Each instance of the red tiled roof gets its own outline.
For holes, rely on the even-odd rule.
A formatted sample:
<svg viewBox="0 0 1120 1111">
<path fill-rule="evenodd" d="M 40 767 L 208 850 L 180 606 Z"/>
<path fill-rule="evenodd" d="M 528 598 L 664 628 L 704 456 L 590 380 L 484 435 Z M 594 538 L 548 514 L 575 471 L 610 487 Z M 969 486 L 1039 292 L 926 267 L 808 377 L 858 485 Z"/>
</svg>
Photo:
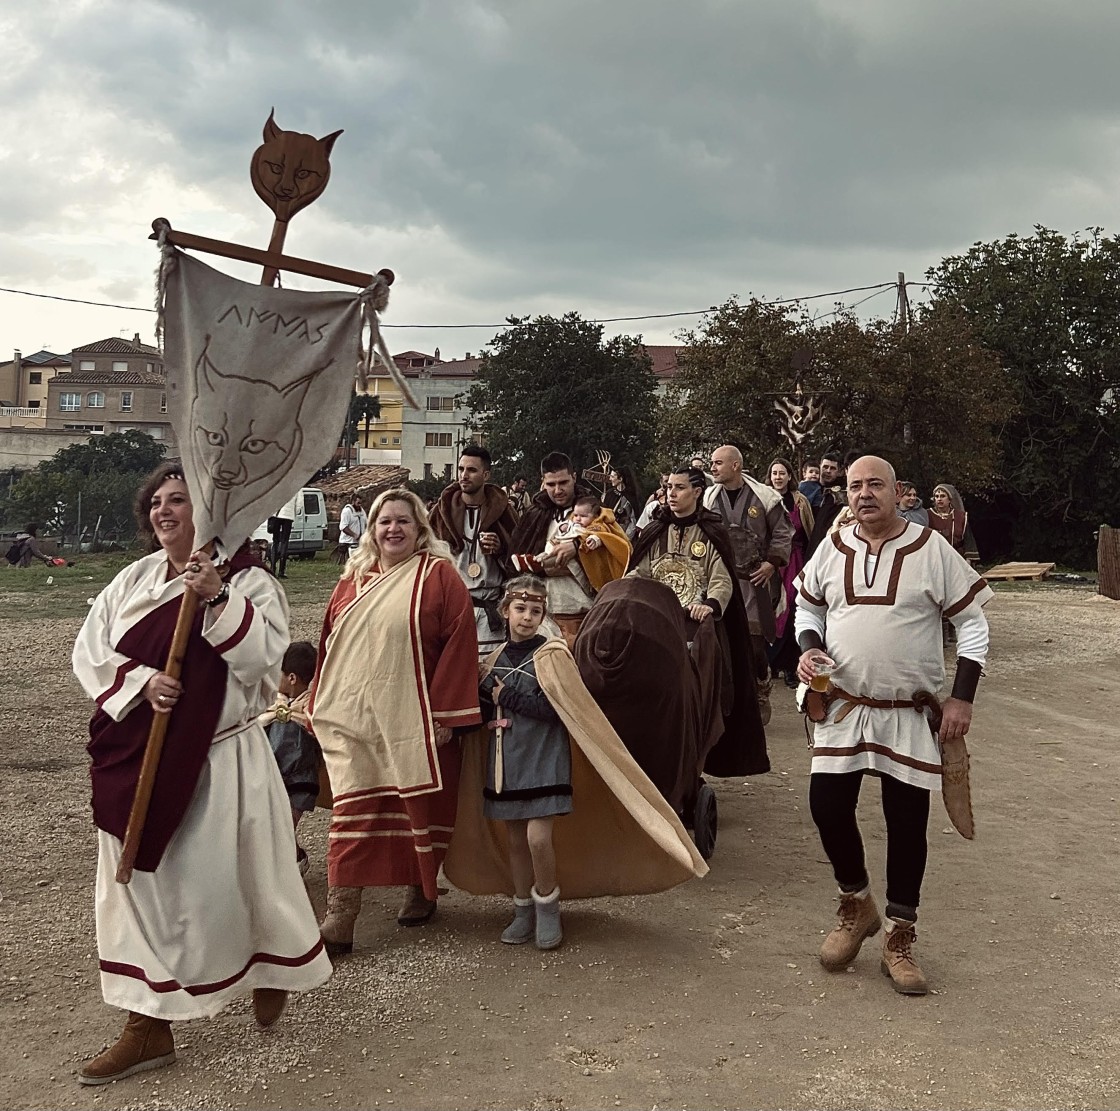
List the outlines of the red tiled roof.
<svg viewBox="0 0 1120 1111">
<path fill-rule="evenodd" d="M 139 370 L 131 370 L 122 372 L 106 371 L 85 371 L 77 370 L 54 375 L 47 384 L 53 389 L 57 385 L 61 387 L 70 384 L 90 384 L 107 385 L 122 384 L 148 386 L 157 386 L 166 390 L 166 380 L 160 375 Z"/>
<path fill-rule="evenodd" d="M 435 379 L 448 378 L 472 378 L 476 376 L 481 362 L 481 358 L 474 358 L 437 363 L 423 368 L 402 366 L 398 366 L 401 373 L 407 378 L 414 379 L 422 377 Z M 371 376 L 379 378 L 389 378 L 388 370 L 378 362 L 374 367 Z M 405 356 L 396 355 L 393 361 L 398 361 Z"/>
<path fill-rule="evenodd" d="M 651 359 L 653 376 L 660 381 L 671 380 L 677 377 L 681 371 L 678 362 L 678 356 L 682 348 L 676 346 L 662 345 L 644 345 L 645 350 Z"/>
<path fill-rule="evenodd" d="M 158 348 L 125 340 L 118 337 L 111 337 L 73 348 L 72 355 L 80 353 L 98 353 L 142 355 L 149 356 L 159 359 L 163 357 Z"/>
</svg>

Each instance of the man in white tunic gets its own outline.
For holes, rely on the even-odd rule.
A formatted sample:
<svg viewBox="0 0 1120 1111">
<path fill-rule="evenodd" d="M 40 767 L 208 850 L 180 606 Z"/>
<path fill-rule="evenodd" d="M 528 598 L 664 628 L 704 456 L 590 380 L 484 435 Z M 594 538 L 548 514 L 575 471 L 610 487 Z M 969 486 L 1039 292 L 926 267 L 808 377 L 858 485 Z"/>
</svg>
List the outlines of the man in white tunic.
<svg viewBox="0 0 1120 1111">
<path fill-rule="evenodd" d="M 808 684 L 818 671 L 834 663 L 825 719 L 816 725 L 810 783 L 810 808 L 840 889 L 839 923 L 822 945 L 820 960 L 828 970 L 841 970 L 853 961 L 863 941 L 877 933 L 883 924 L 870 891 L 856 811 L 861 782 L 866 773 L 880 777 L 887 830 L 887 918 L 881 968 L 899 992 L 924 995 L 928 984 L 911 954 L 927 850 L 926 835 L 931 791 L 941 789 L 941 758 L 939 742 L 963 738 L 971 723 L 973 699 L 988 649 L 988 626 L 981 607 L 993 596 L 986 582 L 937 534 L 896 515 L 898 486 L 893 469 L 885 460 L 865 455 L 848 469 L 848 501 L 856 523 L 828 536 L 801 573 L 795 627 L 801 650 L 798 676 Z M 916 691 L 938 693 L 946 677 L 940 625 L 944 616 L 958 629 L 958 657 L 953 692 L 941 704 L 940 734 L 934 736 L 925 712 L 914 704 Z"/>
</svg>

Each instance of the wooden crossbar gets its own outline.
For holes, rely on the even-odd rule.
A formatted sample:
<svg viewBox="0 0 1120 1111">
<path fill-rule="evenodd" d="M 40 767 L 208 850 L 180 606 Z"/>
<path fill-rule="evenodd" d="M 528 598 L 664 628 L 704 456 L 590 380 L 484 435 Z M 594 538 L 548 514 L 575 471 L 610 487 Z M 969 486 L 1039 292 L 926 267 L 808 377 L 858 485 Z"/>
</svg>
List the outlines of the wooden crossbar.
<svg viewBox="0 0 1120 1111">
<path fill-rule="evenodd" d="M 270 251 L 174 230 L 164 218 L 153 221 L 153 232 L 150 239 L 158 239 L 161 228 L 166 230 L 168 241 L 177 247 L 197 250 L 260 265 L 264 267 L 296 273 L 363 289 L 373 283 L 374 275 Z M 394 279 L 393 271 L 383 268 L 380 272 L 391 286 Z"/>
</svg>

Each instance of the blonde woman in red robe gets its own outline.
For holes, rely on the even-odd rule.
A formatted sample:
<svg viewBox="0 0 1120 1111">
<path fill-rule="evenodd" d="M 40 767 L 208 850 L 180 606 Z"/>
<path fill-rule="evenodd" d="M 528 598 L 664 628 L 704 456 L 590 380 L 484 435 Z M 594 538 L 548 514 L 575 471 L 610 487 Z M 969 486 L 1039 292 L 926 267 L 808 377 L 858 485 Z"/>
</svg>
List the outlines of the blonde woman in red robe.
<svg viewBox="0 0 1120 1111">
<path fill-rule="evenodd" d="M 331 956 L 350 952 L 364 887 L 404 886 L 408 889 L 397 920 L 403 926 L 420 926 L 432 917 L 438 900 L 437 877 L 455 822 L 461 752 L 453 730 L 480 724 L 476 623 L 472 601 L 452 561 L 447 545 L 434 536 L 421 501 L 407 490 L 390 490 L 376 499 L 369 516 L 370 526 L 355 549 L 330 600 L 323 625 L 311 714 L 331 783 L 333 807 L 328 850 L 328 909 L 320 931 Z"/>
</svg>

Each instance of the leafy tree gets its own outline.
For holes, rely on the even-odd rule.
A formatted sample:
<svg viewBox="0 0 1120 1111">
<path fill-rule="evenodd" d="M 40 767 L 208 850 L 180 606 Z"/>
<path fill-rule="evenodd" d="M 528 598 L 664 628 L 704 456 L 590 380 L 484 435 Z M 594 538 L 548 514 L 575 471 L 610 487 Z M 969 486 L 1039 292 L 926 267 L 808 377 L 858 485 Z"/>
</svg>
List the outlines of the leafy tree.
<svg viewBox="0 0 1120 1111">
<path fill-rule="evenodd" d="M 58 451 L 52 458 L 39 465 L 46 473 L 63 474 L 74 472 L 86 476 L 98 473 L 147 473 L 154 469 L 164 458 L 164 447 L 147 433 L 137 430 L 129 430 L 90 437 L 86 443 L 71 445 Z"/>
<path fill-rule="evenodd" d="M 797 307 L 768 305 L 753 299 L 744 304 L 733 298 L 705 318 L 697 330 L 683 334 L 682 373 L 662 403 L 660 447 L 680 459 L 727 441 L 743 448 L 750 469 L 759 476 L 775 454 L 813 457 L 829 446 L 872 451 L 887 457 L 901 474 L 928 491 L 935 481 L 954 481 L 969 491 L 990 482 L 999 456 L 998 432 L 1006 413 L 1006 380 L 997 362 L 976 343 L 961 315 L 941 308 L 916 313 L 908 332 L 882 319 L 865 323 L 843 311 L 826 324 L 812 321 Z M 791 452 L 773 401 L 789 392 L 798 377 L 806 393 L 824 400 L 825 416 L 798 453 Z M 792 366 L 798 352 L 812 352 L 812 363 L 799 373 Z"/>
<path fill-rule="evenodd" d="M 976 244 L 962 255 L 948 257 L 929 272 L 935 302 L 964 314 L 980 343 L 998 355 L 1009 375 L 1009 415 L 1002 437 L 1001 479 L 992 493 L 1013 551 L 1027 557 L 1057 559 L 1084 565 L 1093 561 L 1093 531 L 1100 523 L 1118 524 L 1116 492 L 1120 477 L 1120 239 L 1104 237 L 1098 229 L 1069 238 L 1039 226 L 1033 235 Z"/>
<path fill-rule="evenodd" d="M 102 533 L 130 539 L 134 532 L 133 501 L 136 490 L 144 478 L 163 458 L 164 447 L 146 433 L 131 431 L 91 437 L 88 443 L 68 446 L 20 477 L 12 486 L 0 507 L 3 518 L 10 526 L 21 527 L 24 523 L 35 522 L 46 532 L 75 535 L 81 518 L 82 532 L 91 532 L 100 517 Z"/>
<path fill-rule="evenodd" d="M 652 450 L 655 433 L 656 383 L 640 338 L 618 337 L 604 341 L 602 326 L 583 320 L 576 312 L 561 317 L 509 318 L 512 327 L 492 339 L 467 398 L 475 428 L 482 434 L 496 461 L 496 471 L 504 476 L 520 470 L 531 474 L 547 451 L 556 450 L 569 454 L 577 468 L 593 465 L 597 449 L 610 451 L 614 464 L 641 467 Z"/>
</svg>

